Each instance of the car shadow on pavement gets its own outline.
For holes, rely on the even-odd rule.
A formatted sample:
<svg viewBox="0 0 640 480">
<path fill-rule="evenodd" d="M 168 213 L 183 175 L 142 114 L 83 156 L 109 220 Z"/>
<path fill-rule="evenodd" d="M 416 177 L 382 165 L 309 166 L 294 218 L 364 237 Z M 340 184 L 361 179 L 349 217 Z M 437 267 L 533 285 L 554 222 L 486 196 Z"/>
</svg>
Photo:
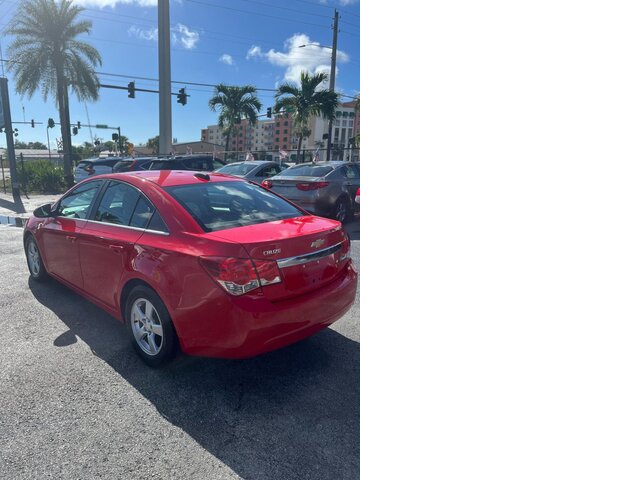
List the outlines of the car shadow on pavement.
<svg viewBox="0 0 640 480">
<path fill-rule="evenodd" d="M 29 287 L 37 300 L 56 314 L 69 330 L 51 341 L 61 348 L 73 344 L 76 336 L 153 404 L 164 418 L 187 433 L 203 447 L 244 479 L 320 479 L 359 478 L 359 387 L 360 345 L 329 328 L 310 338 L 286 348 L 246 360 L 224 360 L 189 357 L 181 355 L 167 367 L 157 370 L 150 369 L 135 355 L 124 327 L 110 315 L 55 281 L 40 284 L 29 278 Z"/>
</svg>

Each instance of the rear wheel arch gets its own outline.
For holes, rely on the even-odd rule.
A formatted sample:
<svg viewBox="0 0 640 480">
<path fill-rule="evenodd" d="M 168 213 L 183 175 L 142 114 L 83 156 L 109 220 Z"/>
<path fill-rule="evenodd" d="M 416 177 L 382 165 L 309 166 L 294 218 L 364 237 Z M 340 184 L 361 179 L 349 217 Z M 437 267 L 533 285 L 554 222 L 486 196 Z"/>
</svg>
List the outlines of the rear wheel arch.
<svg viewBox="0 0 640 480">
<path fill-rule="evenodd" d="M 119 299 L 119 309 L 122 321 L 124 322 L 126 318 L 125 311 L 128 296 L 131 291 L 137 286 L 144 286 L 150 289 L 156 293 L 162 299 L 161 295 L 147 282 L 139 278 L 133 278 L 128 280 L 122 288 Z"/>
</svg>

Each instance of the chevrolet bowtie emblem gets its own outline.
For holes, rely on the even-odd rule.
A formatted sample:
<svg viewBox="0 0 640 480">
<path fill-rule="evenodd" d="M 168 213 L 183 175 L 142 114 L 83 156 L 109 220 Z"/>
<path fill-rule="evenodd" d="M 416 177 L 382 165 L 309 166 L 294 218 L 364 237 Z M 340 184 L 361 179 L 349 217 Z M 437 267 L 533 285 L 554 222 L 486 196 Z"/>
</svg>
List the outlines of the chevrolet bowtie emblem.
<svg viewBox="0 0 640 480">
<path fill-rule="evenodd" d="M 314 241 L 313 241 L 310 246 L 313 248 L 319 248 L 325 244 L 327 240 L 323 239 L 318 239 Z"/>
</svg>

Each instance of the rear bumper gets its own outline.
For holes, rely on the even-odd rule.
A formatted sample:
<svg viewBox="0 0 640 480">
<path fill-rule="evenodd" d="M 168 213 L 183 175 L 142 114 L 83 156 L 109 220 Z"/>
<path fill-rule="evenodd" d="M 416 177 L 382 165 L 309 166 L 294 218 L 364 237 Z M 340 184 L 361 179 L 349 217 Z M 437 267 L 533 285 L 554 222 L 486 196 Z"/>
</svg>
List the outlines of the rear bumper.
<svg viewBox="0 0 640 480">
<path fill-rule="evenodd" d="M 314 334 L 335 322 L 347 312 L 355 300 L 357 285 L 357 273 L 350 261 L 339 277 L 331 283 L 313 292 L 288 300 L 272 302 L 263 297 L 246 298 L 225 296 L 225 302 L 213 299 L 189 312 L 182 311 L 174 320 L 183 352 L 190 355 L 224 358 L 248 358 L 292 344 Z"/>
</svg>

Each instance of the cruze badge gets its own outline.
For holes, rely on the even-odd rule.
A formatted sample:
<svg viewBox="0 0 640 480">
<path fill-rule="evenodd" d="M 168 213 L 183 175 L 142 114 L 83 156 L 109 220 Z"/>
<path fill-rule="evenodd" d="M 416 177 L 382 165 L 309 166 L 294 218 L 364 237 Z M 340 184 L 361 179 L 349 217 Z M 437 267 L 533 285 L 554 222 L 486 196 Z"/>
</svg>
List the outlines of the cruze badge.
<svg viewBox="0 0 640 480">
<path fill-rule="evenodd" d="M 325 244 L 327 240 L 323 239 L 318 239 L 314 241 L 313 241 L 310 246 L 313 248 L 319 248 Z"/>
<path fill-rule="evenodd" d="M 268 250 L 263 251 L 263 255 L 272 255 L 277 254 L 281 252 L 281 249 L 279 248 L 276 249 Z"/>
</svg>

